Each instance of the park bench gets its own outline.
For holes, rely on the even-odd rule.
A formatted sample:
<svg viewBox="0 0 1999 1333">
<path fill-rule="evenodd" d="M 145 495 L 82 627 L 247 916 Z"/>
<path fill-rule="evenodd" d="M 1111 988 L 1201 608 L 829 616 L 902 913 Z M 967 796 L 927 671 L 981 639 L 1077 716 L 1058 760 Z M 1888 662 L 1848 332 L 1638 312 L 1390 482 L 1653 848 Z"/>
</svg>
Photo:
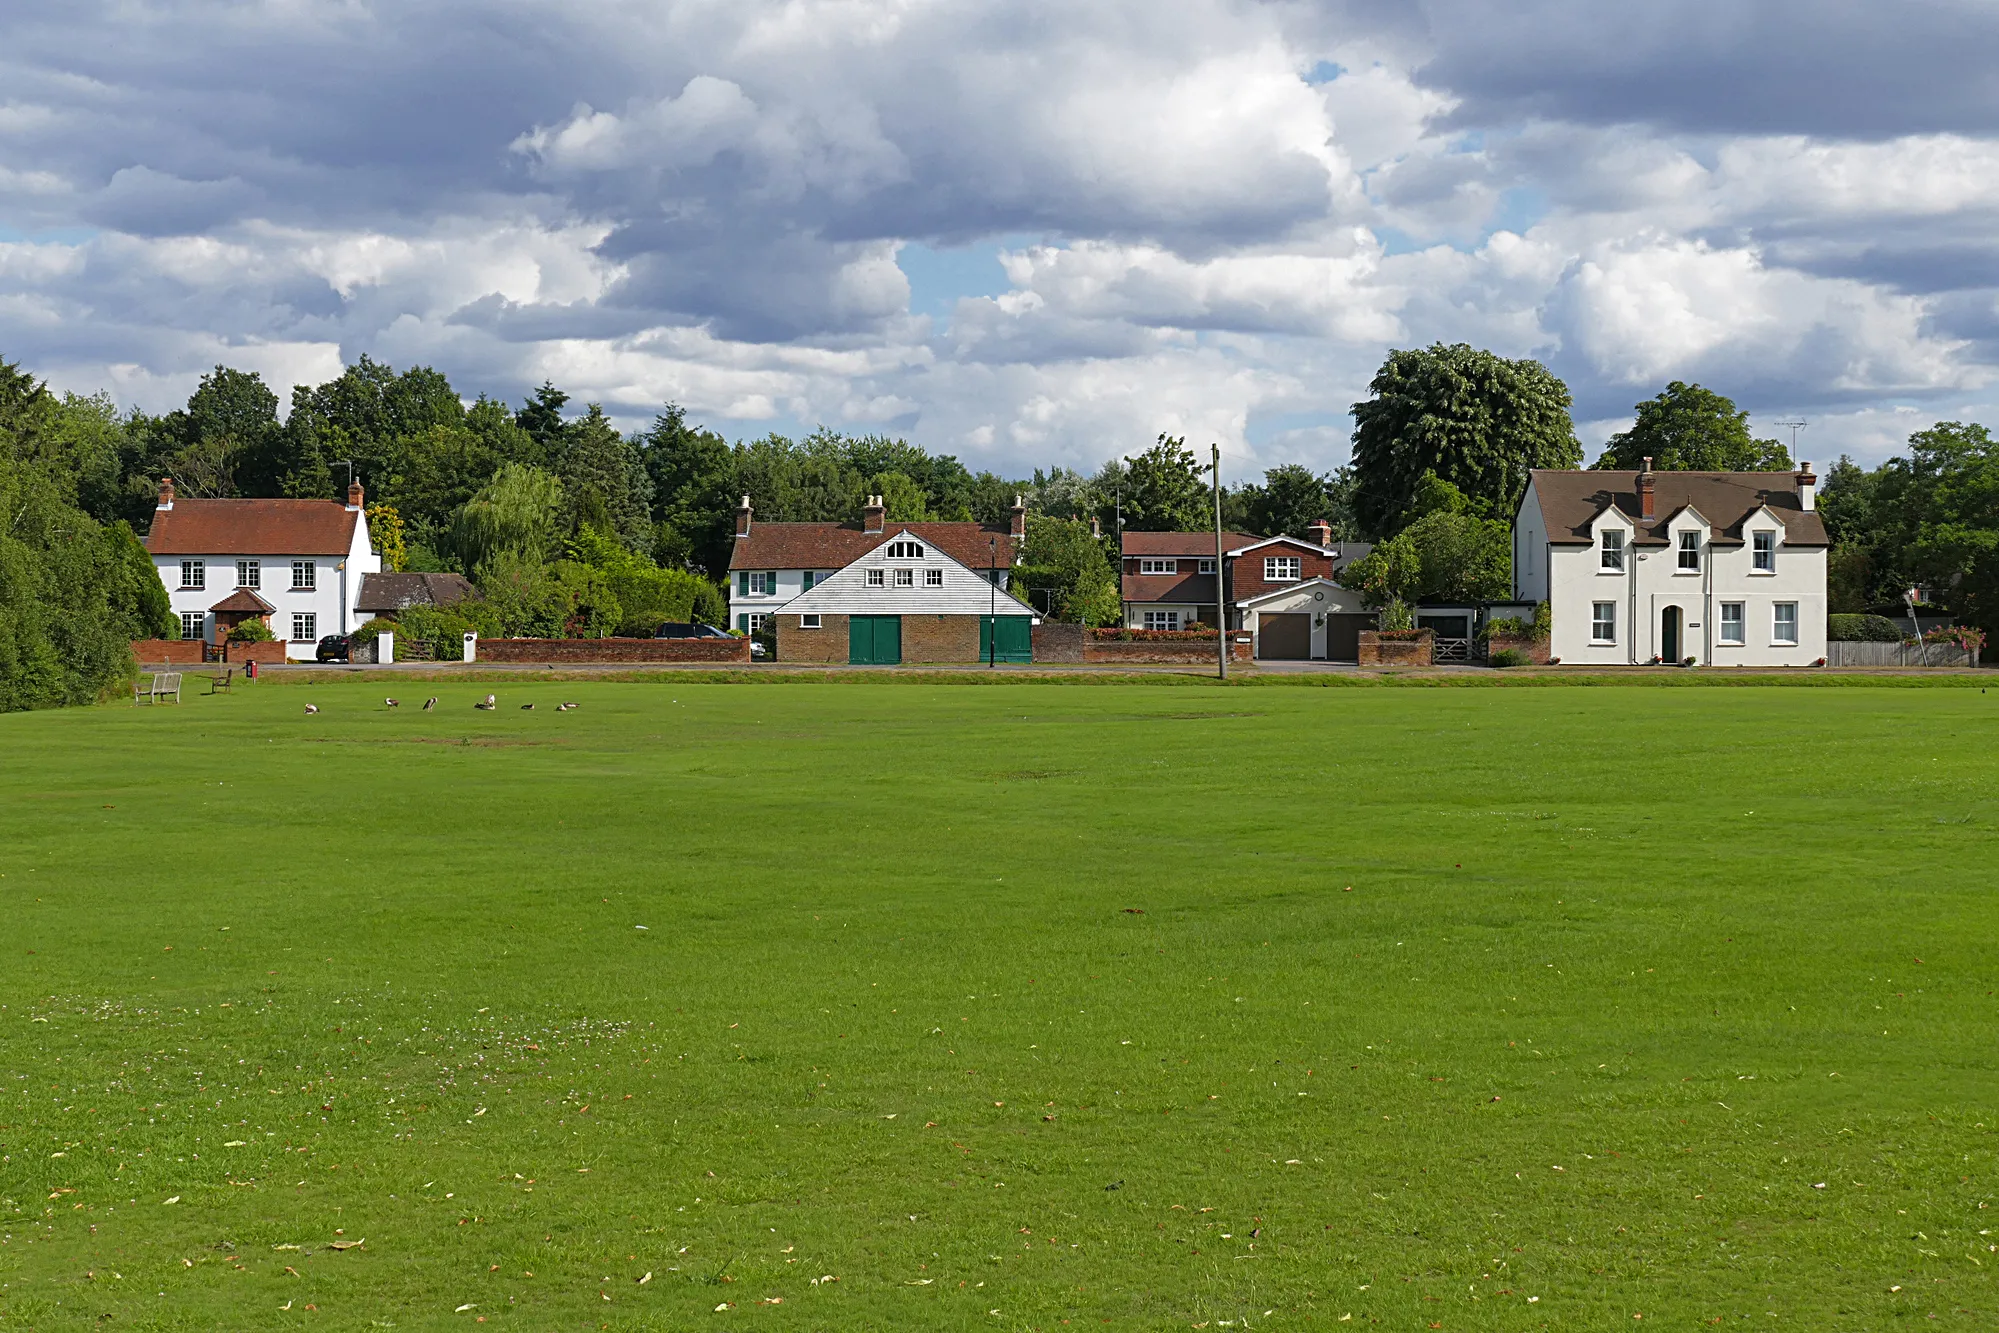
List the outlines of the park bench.
<svg viewBox="0 0 1999 1333">
<path fill-rule="evenodd" d="M 182 673 L 169 672 L 156 674 L 139 682 L 134 685 L 134 705 L 143 700 L 150 703 L 158 703 L 168 699 L 177 703 L 181 702 Z"/>
<path fill-rule="evenodd" d="M 209 683 L 209 694 L 225 693 L 231 690 L 235 669 L 229 668 L 219 675 L 210 675 L 208 679 Z"/>
</svg>

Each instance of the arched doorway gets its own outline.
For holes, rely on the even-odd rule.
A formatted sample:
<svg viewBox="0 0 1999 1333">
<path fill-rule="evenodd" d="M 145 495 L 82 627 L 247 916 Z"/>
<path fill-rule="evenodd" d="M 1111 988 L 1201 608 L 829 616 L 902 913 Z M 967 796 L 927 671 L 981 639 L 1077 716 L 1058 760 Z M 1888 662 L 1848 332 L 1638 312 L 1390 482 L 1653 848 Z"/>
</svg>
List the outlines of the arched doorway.
<svg viewBox="0 0 1999 1333">
<path fill-rule="evenodd" d="M 1682 609 L 1676 605 L 1670 605 L 1662 609 L 1660 627 L 1661 657 L 1667 664 L 1676 664 L 1683 660 L 1682 641 Z"/>
</svg>

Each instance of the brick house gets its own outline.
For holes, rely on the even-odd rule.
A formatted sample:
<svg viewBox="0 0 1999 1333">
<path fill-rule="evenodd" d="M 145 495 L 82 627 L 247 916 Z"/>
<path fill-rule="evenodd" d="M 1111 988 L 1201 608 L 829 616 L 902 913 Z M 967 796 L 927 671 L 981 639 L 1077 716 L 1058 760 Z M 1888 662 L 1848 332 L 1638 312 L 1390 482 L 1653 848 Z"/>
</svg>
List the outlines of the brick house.
<svg viewBox="0 0 1999 1333">
<path fill-rule="evenodd" d="M 791 602 L 894 539 L 915 541 L 1005 591 L 1025 533 L 1025 506 L 1017 497 L 1005 525 L 970 522 L 922 522 L 888 525 L 881 497 L 869 497 L 858 522 L 769 523 L 755 521 L 750 496 L 744 496 L 736 515 L 736 529 L 729 567 L 729 623 L 740 632 L 756 632 Z"/>
<path fill-rule="evenodd" d="M 236 625 L 249 618 L 262 619 L 285 645 L 288 658 L 311 660 L 321 636 L 349 632 L 356 623 L 356 604 L 366 577 L 380 571 L 380 558 L 371 548 L 361 485 L 350 484 L 345 504 L 338 500 L 278 499 L 177 499 L 171 478 L 165 478 L 145 545 L 165 587 L 183 639 L 219 644 Z"/>
<path fill-rule="evenodd" d="M 1329 524 L 1319 523 L 1308 529 L 1308 538 L 1222 533 L 1223 586 L 1229 608 L 1227 629 L 1251 631 L 1259 658 L 1354 660 L 1359 632 L 1374 622 L 1355 594 L 1337 584 L 1337 573 L 1372 549 L 1365 543 L 1333 543 Z M 1179 630 L 1191 623 L 1217 625 L 1216 537 L 1212 532 L 1126 532 L 1121 537 L 1124 624 L 1133 629 Z"/>
</svg>

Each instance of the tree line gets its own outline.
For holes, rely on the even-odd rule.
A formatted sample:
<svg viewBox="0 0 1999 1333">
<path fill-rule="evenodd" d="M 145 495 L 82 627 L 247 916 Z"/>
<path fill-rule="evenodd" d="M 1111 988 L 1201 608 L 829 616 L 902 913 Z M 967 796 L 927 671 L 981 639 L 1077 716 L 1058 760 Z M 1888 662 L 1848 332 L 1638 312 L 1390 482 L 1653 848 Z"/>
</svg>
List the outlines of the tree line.
<svg viewBox="0 0 1999 1333">
<path fill-rule="evenodd" d="M 1207 529 L 1214 521 L 1212 477 L 1184 439 L 1165 435 L 1088 473 L 1060 467 L 1009 478 L 898 438 L 827 431 L 730 442 L 669 403 L 646 428 L 622 434 L 601 410 L 546 382 L 514 406 L 483 396 L 468 403 L 434 368 L 396 368 L 364 356 L 329 382 L 293 389 L 288 413 L 258 374 L 218 365 L 180 407 L 157 415 L 119 408 L 108 395 L 55 394 L 17 365 L 0 361 L 0 491 L 10 523 L 0 535 L 0 708 L 73 701 L 99 693 L 130 667 L 119 643 L 168 631 L 164 597 L 136 575 L 161 476 L 187 497 L 340 497 L 351 479 L 368 489 L 370 526 L 388 569 L 462 571 L 482 595 L 465 613 L 482 632 L 548 635 L 641 632 L 660 619 L 720 619 L 737 500 L 749 494 L 761 521 L 853 521 L 868 495 L 883 495 L 890 521 L 1003 520 L 1018 494 L 1031 514 L 1017 581 L 1037 605 L 1056 617 L 1104 624 L 1118 617 L 1117 532 Z M 1376 605 L 1510 596 L 1510 523 L 1532 469 L 1581 467 L 1568 388 L 1542 364 L 1460 344 L 1391 351 L 1353 412 L 1352 463 L 1321 472 L 1289 463 L 1222 488 L 1222 523 L 1232 531 L 1275 536 L 1327 521 L 1336 539 L 1376 544 L 1347 576 Z M 1835 610 L 1868 610 L 1918 584 L 1961 621 L 1999 628 L 1999 459 L 1983 426 L 1946 422 L 1912 436 L 1910 452 L 1868 472 L 1842 458 L 1824 485 Z M 1779 441 L 1753 438 L 1746 414 L 1718 392 L 1676 381 L 1642 404 L 1593 466 L 1630 469 L 1648 455 L 1659 470 L 1787 470 L 1794 465 Z"/>
</svg>

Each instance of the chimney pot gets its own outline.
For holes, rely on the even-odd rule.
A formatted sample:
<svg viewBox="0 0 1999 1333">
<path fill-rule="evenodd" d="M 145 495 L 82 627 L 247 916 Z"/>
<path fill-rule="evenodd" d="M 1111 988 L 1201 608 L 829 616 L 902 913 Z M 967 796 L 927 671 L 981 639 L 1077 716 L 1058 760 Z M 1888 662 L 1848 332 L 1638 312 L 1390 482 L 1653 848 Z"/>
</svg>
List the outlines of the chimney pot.
<svg viewBox="0 0 1999 1333">
<path fill-rule="evenodd" d="M 868 533 L 880 533 L 884 531 L 885 519 L 885 506 L 882 495 L 869 495 L 863 513 L 864 531 Z"/>
<path fill-rule="evenodd" d="M 174 484 L 170 476 L 163 476 L 160 481 L 157 508 L 163 511 L 169 511 L 173 509 L 175 496 Z"/>
<path fill-rule="evenodd" d="M 1023 496 L 1016 493 L 1009 514 L 1009 530 L 1011 535 L 1016 538 L 1024 537 L 1026 509 Z"/>
<path fill-rule="evenodd" d="M 1643 465 L 1635 480 L 1639 499 L 1641 521 L 1649 522 L 1655 519 L 1655 480 L 1652 468 L 1652 458 L 1648 456 L 1643 459 Z"/>
<path fill-rule="evenodd" d="M 349 485 L 347 491 L 347 509 L 352 510 L 359 510 L 363 507 L 364 495 L 363 486 L 356 480 L 352 480 Z"/>
<path fill-rule="evenodd" d="M 1816 484 L 1818 480 L 1809 461 L 1802 461 L 1799 466 L 1797 481 L 1800 506 L 1804 512 L 1814 512 L 1816 505 Z"/>
<path fill-rule="evenodd" d="M 735 536 L 742 537 L 750 534 L 753 512 L 749 495 L 744 494 L 736 512 Z"/>
<path fill-rule="evenodd" d="M 1308 534 L 1313 543 L 1321 547 L 1330 547 L 1332 543 L 1332 530 L 1329 521 L 1322 519 L 1314 522 L 1308 527 Z"/>
</svg>

